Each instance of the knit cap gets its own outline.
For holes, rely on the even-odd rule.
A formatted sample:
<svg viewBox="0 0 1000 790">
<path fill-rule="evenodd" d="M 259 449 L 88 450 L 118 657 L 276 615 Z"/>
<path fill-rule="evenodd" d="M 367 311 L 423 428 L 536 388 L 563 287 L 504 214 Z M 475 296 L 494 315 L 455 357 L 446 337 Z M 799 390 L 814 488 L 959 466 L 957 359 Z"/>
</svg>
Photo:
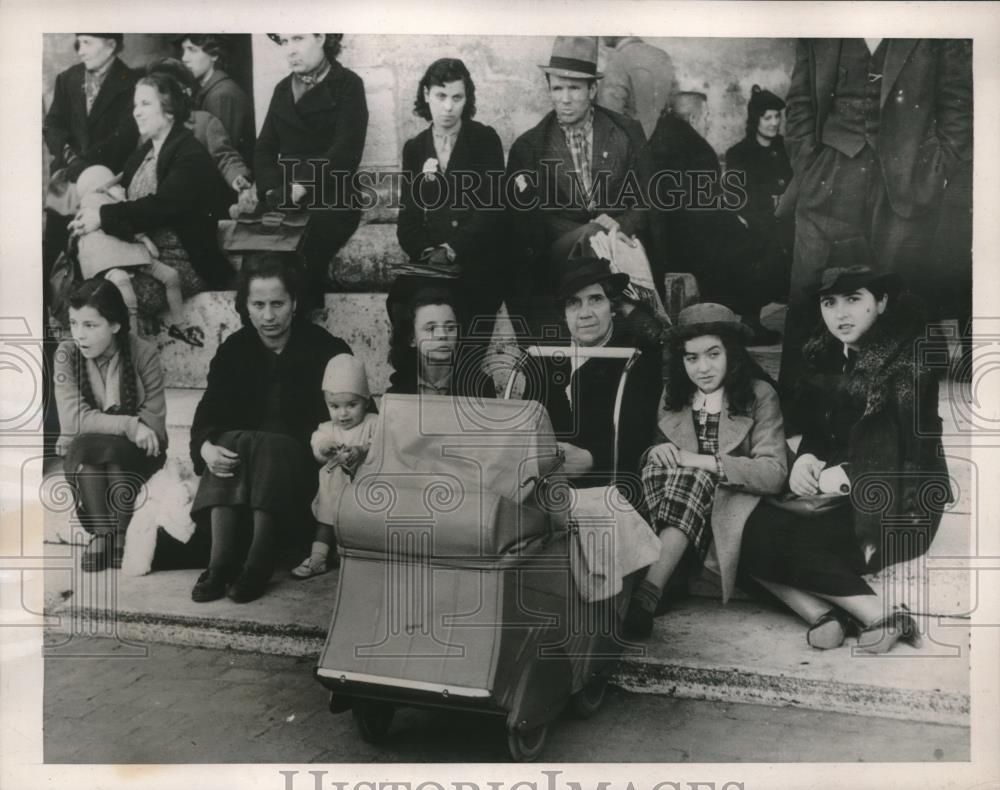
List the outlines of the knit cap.
<svg viewBox="0 0 1000 790">
<path fill-rule="evenodd" d="M 784 110 L 786 105 L 785 101 L 771 91 L 762 88 L 755 83 L 752 87 L 750 99 L 748 103 L 748 115 L 759 117 L 769 110 Z"/>
<path fill-rule="evenodd" d="M 363 361 L 350 354 L 339 354 L 330 359 L 326 366 L 322 382 L 322 390 L 331 393 L 352 393 L 366 399 L 370 397 L 370 393 Z"/>
</svg>

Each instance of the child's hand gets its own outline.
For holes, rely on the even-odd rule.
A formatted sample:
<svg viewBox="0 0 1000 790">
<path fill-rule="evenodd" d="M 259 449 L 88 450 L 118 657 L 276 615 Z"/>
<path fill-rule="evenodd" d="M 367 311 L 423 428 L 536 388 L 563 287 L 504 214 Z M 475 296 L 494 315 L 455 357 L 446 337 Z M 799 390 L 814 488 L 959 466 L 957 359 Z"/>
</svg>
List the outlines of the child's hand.
<svg viewBox="0 0 1000 790">
<path fill-rule="evenodd" d="M 137 234 L 135 238 L 139 242 L 143 244 L 152 258 L 157 259 L 159 258 L 159 254 L 158 249 L 149 237 L 144 234 Z"/>
<path fill-rule="evenodd" d="M 343 457 L 342 464 L 346 471 L 353 476 L 357 469 L 366 457 L 368 451 L 366 447 L 358 446 L 350 446 L 344 448 L 342 454 Z"/>
</svg>

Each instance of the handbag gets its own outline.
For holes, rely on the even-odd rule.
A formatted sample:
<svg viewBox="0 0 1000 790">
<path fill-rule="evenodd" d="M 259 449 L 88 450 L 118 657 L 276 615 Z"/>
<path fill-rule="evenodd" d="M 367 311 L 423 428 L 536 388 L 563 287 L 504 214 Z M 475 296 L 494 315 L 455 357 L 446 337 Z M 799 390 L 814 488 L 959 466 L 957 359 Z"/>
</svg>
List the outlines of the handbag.
<svg viewBox="0 0 1000 790">
<path fill-rule="evenodd" d="M 256 217 L 241 217 L 236 220 L 219 220 L 220 247 L 227 252 L 248 252 L 261 251 L 300 252 L 308 228 L 309 216 L 307 211 L 284 212 L 276 211 L 268 211 Z"/>
<path fill-rule="evenodd" d="M 633 240 L 634 247 L 618 239 L 618 232 L 610 233 L 603 231 L 590 236 L 589 244 L 594 254 L 609 261 L 611 271 L 627 274 L 631 280 L 623 293 L 629 300 L 646 305 L 666 329 L 672 324 L 656 289 L 649 261 L 642 243 L 637 238 Z"/>
</svg>

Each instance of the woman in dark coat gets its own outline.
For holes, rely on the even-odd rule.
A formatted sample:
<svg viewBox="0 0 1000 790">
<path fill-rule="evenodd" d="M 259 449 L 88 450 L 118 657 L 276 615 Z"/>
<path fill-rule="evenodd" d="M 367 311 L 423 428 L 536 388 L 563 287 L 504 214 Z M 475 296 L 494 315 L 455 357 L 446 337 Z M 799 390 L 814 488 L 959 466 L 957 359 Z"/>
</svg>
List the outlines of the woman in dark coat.
<svg viewBox="0 0 1000 790">
<path fill-rule="evenodd" d="M 211 521 L 212 545 L 208 569 L 200 576 L 192 592 L 193 601 L 210 601 L 226 595 L 238 603 L 253 600 L 263 593 L 273 569 L 273 556 L 278 535 L 298 522 L 312 534 L 308 514 L 318 475 L 309 442 L 313 429 L 330 418 L 320 386 L 327 361 L 337 354 L 351 352 L 346 343 L 311 323 L 296 320 L 298 286 L 294 257 L 267 253 L 245 262 L 236 299 L 244 326 L 221 343 L 209 371 L 206 390 L 198 406 L 192 423 L 190 451 L 196 474 L 203 475 L 192 508 L 192 518 Z M 248 531 L 253 534 L 245 560 L 240 557 L 239 537 Z"/>
<path fill-rule="evenodd" d="M 772 92 L 754 84 L 749 102 L 745 137 L 725 153 L 726 170 L 744 173 L 747 202 L 739 213 L 750 231 L 751 241 L 748 254 L 756 260 L 750 262 L 759 276 L 755 278 L 759 305 L 768 301 L 787 302 L 795 221 L 790 217 L 776 218 L 775 210 L 792 177 L 792 168 L 779 130 L 785 102 Z"/>
<path fill-rule="evenodd" d="M 397 311 L 397 319 L 393 326 L 389 361 L 394 369 L 387 394 L 449 395 L 482 398 L 496 398 L 496 390 L 492 378 L 482 371 L 480 355 L 463 353 L 455 296 L 453 290 L 431 283 L 417 289 Z"/>
<path fill-rule="evenodd" d="M 500 220 L 499 195 L 495 194 L 496 176 L 504 170 L 503 148 L 495 129 L 472 120 L 476 112 L 475 85 L 463 61 L 445 57 L 432 63 L 418 84 L 414 113 L 431 123 L 425 130 L 404 144 L 402 159 L 404 175 L 396 237 L 412 262 L 440 271 L 442 276 L 454 277 L 462 335 L 483 348 L 489 341 L 502 293 Z M 396 305 L 403 304 L 411 293 L 430 278 L 403 274 L 394 281 L 387 300 L 391 319 Z"/>
<path fill-rule="evenodd" d="M 100 229 L 116 237 L 131 241 L 138 232 L 148 235 L 158 250 L 160 260 L 178 270 L 184 295 L 225 286 L 231 271 L 218 246 L 213 212 L 217 205 L 219 181 L 215 164 L 208 153 L 184 125 L 191 113 L 191 97 L 179 80 L 165 72 L 153 72 L 143 77 L 136 85 L 134 117 L 143 136 L 148 138 L 125 163 L 120 184 L 126 188 L 128 200 L 91 209 L 82 209 L 70 226 L 75 233 L 82 234 Z"/>
<path fill-rule="evenodd" d="M 860 626 L 859 647 L 870 652 L 886 652 L 900 639 L 916 645 L 920 640 L 913 620 L 903 608 L 888 613 L 880 596 L 861 577 L 927 552 L 951 495 L 947 466 L 941 454 L 941 420 L 938 414 L 938 382 L 935 375 L 915 361 L 916 342 L 926 329 L 916 298 L 901 291 L 896 277 L 876 269 L 864 240 L 836 243 L 813 293 L 820 303 L 824 326 L 803 349 L 810 364 L 798 387 L 804 421 L 803 435 L 789 479 L 790 493 L 777 503 L 762 502 L 748 520 L 743 538 L 741 571 L 763 585 L 810 624 L 806 639 L 813 648 L 837 648 L 854 625 Z M 805 516 L 799 504 L 825 502 L 827 509 Z M 815 499 L 828 491 L 835 496 Z"/>
<path fill-rule="evenodd" d="M 640 457 L 650 444 L 655 432 L 658 407 L 662 393 L 662 353 L 658 323 L 639 306 L 626 305 L 620 297 L 629 280 L 626 274 L 611 273 L 608 261 L 591 258 L 571 259 L 561 277 L 556 296 L 562 306 L 572 343 L 564 358 L 526 368 L 527 376 L 525 398 L 540 400 L 546 408 L 566 459 L 564 469 L 570 478 L 587 487 L 606 485 L 615 480 L 636 506 L 643 499 L 637 470 Z M 577 365 L 571 347 L 638 347 L 643 353 L 629 374 L 623 397 L 619 429 L 617 475 L 614 469 L 614 406 L 625 359 L 583 358 Z"/>
<path fill-rule="evenodd" d="M 291 73 L 276 84 L 256 145 L 253 166 L 260 200 L 270 206 L 303 206 L 311 208 L 309 226 L 303 251 L 310 276 L 303 294 L 307 307 L 321 306 L 333 256 L 358 228 L 361 214 L 351 180 L 361 161 L 369 119 L 362 78 L 337 62 L 342 34 L 304 34 L 268 34 L 286 53 Z M 323 172 L 316 172 L 312 161 L 321 161 Z"/>
</svg>

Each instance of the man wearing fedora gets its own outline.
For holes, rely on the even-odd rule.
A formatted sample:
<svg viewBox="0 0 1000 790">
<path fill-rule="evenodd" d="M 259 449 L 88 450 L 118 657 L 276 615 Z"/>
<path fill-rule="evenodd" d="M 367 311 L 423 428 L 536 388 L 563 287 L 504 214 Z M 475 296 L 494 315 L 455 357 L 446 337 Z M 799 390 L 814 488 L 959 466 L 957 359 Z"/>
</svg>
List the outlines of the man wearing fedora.
<svg viewBox="0 0 1000 790">
<path fill-rule="evenodd" d="M 923 297 L 935 313 L 942 285 L 961 273 L 942 268 L 930 251 L 947 182 L 971 158 L 973 117 L 971 42 L 953 39 L 844 39 L 800 39 L 787 99 L 786 143 L 795 174 L 779 205 L 779 213 L 795 212 L 795 241 L 780 382 L 785 390 L 797 378 L 802 366 L 801 344 L 816 321 L 815 308 L 802 291 L 824 265 L 834 241 L 860 236 L 867 240 L 881 266 L 904 275 L 909 288 Z"/>
<path fill-rule="evenodd" d="M 652 171 L 642 126 L 636 121 L 595 104 L 601 73 L 597 72 L 598 41 L 596 37 L 556 37 L 549 64 L 539 66 L 545 74 L 553 110 L 515 141 L 509 154 L 505 195 L 512 238 L 520 264 L 508 306 L 513 314 L 523 316 L 535 338 L 552 337 L 559 320 L 553 296 L 556 278 L 561 266 L 576 247 L 589 254 L 583 246 L 595 232 L 606 231 L 629 245 L 635 235 L 647 243 L 647 190 Z M 655 281 L 662 280 L 654 252 L 649 255 Z"/>
</svg>

